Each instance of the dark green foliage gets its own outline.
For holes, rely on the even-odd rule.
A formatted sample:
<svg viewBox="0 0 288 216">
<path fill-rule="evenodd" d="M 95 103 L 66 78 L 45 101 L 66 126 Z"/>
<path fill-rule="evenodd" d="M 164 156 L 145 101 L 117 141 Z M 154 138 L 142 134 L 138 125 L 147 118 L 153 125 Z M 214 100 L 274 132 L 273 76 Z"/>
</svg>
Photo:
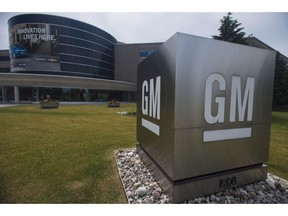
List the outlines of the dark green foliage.
<svg viewBox="0 0 288 216">
<path fill-rule="evenodd" d="M 285 108 L 285 106 L 288 106 L 288 68 L 287 64 L 281 57 L 280 53 L 278 52 L 277 51 L 276 56 L 275 72 L 274 83 L 273 103 L 273 107 L 276 108 Z"/>
<path fill-rule="evenodd" d="M 240 27 L 242 24 L 232 18 L 232 13 L 229 12 L 229 13 L 220 20 L 221 25 L 219 29 L 220 35 L 218 36 L 215 35 L 211 37 L 215 38 L 213 39 L 221 40 L 229 42 L 237 43 L 242 44 L 247 44 L 245 37 L 245 32 L 241 31 L 245 28 Z"/>
</svg>

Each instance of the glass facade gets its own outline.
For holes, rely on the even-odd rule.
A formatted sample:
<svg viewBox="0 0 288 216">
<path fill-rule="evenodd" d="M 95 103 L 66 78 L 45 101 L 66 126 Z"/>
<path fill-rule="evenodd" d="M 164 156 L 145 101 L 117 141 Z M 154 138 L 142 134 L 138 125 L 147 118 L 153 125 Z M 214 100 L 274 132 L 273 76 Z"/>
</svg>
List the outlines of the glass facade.
<svg viewBox="0 0 288 216">
<path fill-rule="evenodd" d="M 10 61 L 10 60 L 9 56 L 0 56 L 0 62 L 3 61 Z"/>
<path fill-rule="evenodd" d="M 135 101 L 136 93 L 134 92 L 114 91 L 91 89 L 87 89 L 65 88 L 57 88 L 35 87 L 19 87 L 19 100 L 22 102 L 28 101 L 31 102 L 39 102 L 43 100 L 48 98 L 62 102 L 104 102 L 115 99 L 121 101 Z M 14 87 L 10 86 L 7 86 L 0 88 L 0 102 L 12 102 L 15 100 L 15 96 Z"/>
<path fill-rule="evenodd" d="M 75 20 L 63 17 L 57 16 L 38 14 L 25 14 L 13 17 L 8 21 L 9 29 L 10 59 L 11 57 L 11 72 L 22 73 L 59 75 L 106 79 L 114 79 L 114 45 L 118 42 L 115 38 L 106 32 L 94 26 Z"/>
<path fill-rule="evenodd" d="M 104 90 L 88 89 L 63 88 L 56 88 L 34 87 L 19 87 L 19 100 L 24 103 L 27 102 L 39 102 L 44 100 L 48 98 L 62 102 L 104 102 L 115 99 L 121 101 L 135 101 L 136 94 L 135 92 L 113 91 Z M 10 86 L 0 87 L 0 102 L 10 103 L 15 101 L 15 91 L 14 87 Z"/>
</svg>

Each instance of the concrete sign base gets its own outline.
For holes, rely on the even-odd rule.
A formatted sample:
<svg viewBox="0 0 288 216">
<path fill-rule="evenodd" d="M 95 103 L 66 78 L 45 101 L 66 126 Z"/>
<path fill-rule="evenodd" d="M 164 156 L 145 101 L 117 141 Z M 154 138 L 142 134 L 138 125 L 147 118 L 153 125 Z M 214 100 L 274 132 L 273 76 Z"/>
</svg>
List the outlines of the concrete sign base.
<svg viewBox="0 0 288 216">
<path fill-rule="evenodd" d="M 137 152 L 146 166 L 150 171 L 155 179 L 159 184 L 164 191 L 168 194 L 169 200 L 173 203 L 177 203 L 194 198 L 200 197 L 217 192 L 227 189 L 233 188 L 252 183 L 263 180 L 267 179 L 267 166 L 264 164 L 255 165 L 222 172 L 218 173 L 213 173 L 206 175 L 175 181 L 171 180 L 163 171 L 145 151 L 138 143 L 137 146 Z"/>
</svg>

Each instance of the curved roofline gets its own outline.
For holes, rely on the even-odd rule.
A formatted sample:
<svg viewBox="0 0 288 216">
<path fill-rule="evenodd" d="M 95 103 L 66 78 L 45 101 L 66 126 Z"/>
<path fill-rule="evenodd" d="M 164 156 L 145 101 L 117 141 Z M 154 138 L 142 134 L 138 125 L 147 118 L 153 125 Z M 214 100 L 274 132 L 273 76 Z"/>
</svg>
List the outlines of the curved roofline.
<svg viewBox="0 0 288 216">
<path fill-rule="evenodd" d="M 117 39 L 112 35 L 106 31 L 98 27 L 88 23 L 82 21 L 76 20 L 76 19 L 63 16 L 49 14 L 43 13 L 24 13 L 22 14 L 16 15 L 10 18 L 7 23 L 8 23 L 9 26 L 9 22 L 10 23 L 12 19 L 14 19 L 18 17 L 25 16 L 46 16 L 59 18 L 69 20 L 83 24 L 87 26 L 89 26 L 102 31 L 109 35 L 114 39 L 115 39 L 115 40 L 117 44 Z"/>
</svg>

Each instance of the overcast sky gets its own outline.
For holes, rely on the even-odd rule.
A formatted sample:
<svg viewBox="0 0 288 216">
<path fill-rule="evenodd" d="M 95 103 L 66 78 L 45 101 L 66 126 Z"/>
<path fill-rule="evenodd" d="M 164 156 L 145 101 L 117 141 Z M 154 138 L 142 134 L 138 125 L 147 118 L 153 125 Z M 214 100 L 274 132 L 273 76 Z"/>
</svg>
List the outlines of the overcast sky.
<svg viewBox="0 0 288 216">
<path fill-rule="evenodd" d="M 51 12 L 50 14 L 62 16 L 82 21 L 98 27 L 109 33 L 119 41 L 126 43 L 164 42 L 177 32 L 185 33 L 209 38 L 213 35 L 219 35 L 220 19 L 227 14 L 224 12 L 138 12 L 78 12 L 74 13 L 66 12 Z M 233 12 L 232 17 L 241 23 L 247 36 L 251 34 L 276 50 L 280 51 L 284 55 L 288 56 L 288 12 Z M 0 36 L 0 49 L 8 49 L 8 27 L 7 23 L 8 19 L 15 15 L 24 14 L 17 12 L 0 12 L 0 23 L 1 27 Z M 33 13 L 39 13 L 35 9 Z"/>
</svg>

